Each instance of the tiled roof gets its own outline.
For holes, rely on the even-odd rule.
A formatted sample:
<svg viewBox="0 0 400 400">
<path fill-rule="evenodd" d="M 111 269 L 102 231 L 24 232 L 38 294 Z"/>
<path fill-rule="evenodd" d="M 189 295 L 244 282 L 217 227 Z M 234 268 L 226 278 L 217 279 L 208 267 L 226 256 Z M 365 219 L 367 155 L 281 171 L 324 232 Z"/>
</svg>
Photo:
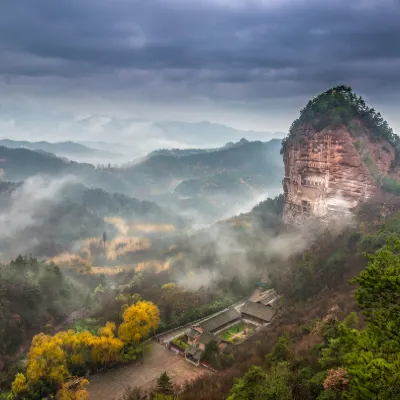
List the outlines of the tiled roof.
<svg viewBox="0 0 400 400">
<path fill-rule="evenodd" d="M 270 322 L 275 314 L 276 310 L 270 306 L 265 306 L 258 303 L 255 303 L 251 301 L 247 301 L 243 306 L 241 310 L 242 315 L 243 313 L 260 319 L 266 322 Z"/>
<path fill-rule="evenodd" d="M 233 308 L 221 313 L 216 316 L 209 319 L 199 324 L 200 327 L 206 332 L 212 332 L 223 326 L 240 318 L 240 313 L 238 312 Z"/>
<path fill-rule="evenodd" d="M 201 333 L 196 330 L 192 328 L 188 331 L 187 336 L 192 339 L 193 339 L 200 335 L 200 334 Z"/>
<path fill-rule="evenodd" d="M 191 346 L 186 350 L 186 354 L 196 360 L 199 360 L 201 356 L 202 352 L 197 346 Z"/>
<path fill-rule="evenodd" d="M 262 302 L 266 304 L 270 301 L 274 299 L 277 295 L 274 289 L 268 289 L 270 290 L 262 291 L 258 291 L 251 296 L 250 296 L 249 300 L 253 302 Z"/>
</svg>

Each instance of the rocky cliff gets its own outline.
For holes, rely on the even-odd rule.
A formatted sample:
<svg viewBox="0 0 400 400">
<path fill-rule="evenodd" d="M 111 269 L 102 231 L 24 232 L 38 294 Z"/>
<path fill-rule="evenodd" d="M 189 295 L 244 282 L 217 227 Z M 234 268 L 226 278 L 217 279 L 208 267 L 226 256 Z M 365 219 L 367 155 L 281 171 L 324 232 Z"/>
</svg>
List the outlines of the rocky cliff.
<svg viewBox="0 0 400 400">
<path fill-rule="evenodd" d="M 285 174 L 283 183 L 285 199 L 284 212 L 283 216 L 286 223 L 300 222 L 302 218 L 314 217 L 328 220 L 338 216 L 349 214 L 359 203 L 371 197 L 381 184 L 377 178 L 387 176 L 392 171 L 396 156 L 396 151 L 393 141 L 387 140 L 383 137 L 376 138 L 371 136 L 368 129 L 362 120 L 350 118 L 350 123 L 343 121 L 317 129 L 309 115 L 317 115 L 310 112 L 307 118 L 296 120 L 291 129 L 291 133 L 284 142 L 283 151 Z M 307 107 L 302 110 L 303 114 L 307 112 Z M 315 110 L 317 103 L 312 104 Z"/>
</svg>

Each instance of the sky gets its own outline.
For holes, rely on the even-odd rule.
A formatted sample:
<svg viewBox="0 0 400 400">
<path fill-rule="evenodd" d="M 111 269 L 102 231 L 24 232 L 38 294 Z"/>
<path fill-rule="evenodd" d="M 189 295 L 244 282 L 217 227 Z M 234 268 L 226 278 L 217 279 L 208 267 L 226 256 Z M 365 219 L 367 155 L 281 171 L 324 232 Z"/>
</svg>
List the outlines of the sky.
<svg viewBox="0 0 400 400">
<path fill-rule="evenodd" d="M 92 115 L 108 118 L 143 118 L 148 120 L 213 121 L 237 128 L 273 132 L 286 131 L 310 97 L 335 85 L 348 84 L 366 99 L 368 104 L 378 109 L 396 131 L 400 131 L 400 0 L 104 0 L 2 0 L 0 22 L 0 137 L 36 138 L 65 139 L 69 131 L 58 127 Z M 84 139 L 95 139 L 89 135 Z"/>
</svg>

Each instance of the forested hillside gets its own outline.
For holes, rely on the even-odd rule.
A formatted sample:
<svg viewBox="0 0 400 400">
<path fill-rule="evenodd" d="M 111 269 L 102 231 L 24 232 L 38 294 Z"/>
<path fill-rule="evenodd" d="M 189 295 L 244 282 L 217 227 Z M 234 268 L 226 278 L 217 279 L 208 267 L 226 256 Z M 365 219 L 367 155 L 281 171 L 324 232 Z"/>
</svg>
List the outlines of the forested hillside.
<svg viewBox="0 0 400 400">
<path fill-rule="evenodd" d="M 310 249 L 284 263 L 276 262 L 270 273 L 271 283 L 285 297 L 284 311 L 273 324 L 242 345 L 237 354 L 234 366 L 217 377 L 204 377 L 188 385 L 179 399 L 216 399 L 226 398 L 230 400 L 247 399 L 315 399 L 319 400 L 354 399 L 398 399 L 400 392 L 397 376 L 399 372 L 398 357 L 400 343 L 397 328 L 399 288 L 397 282 L 400 265 L 400 220 L 398 199 L 387 194 L 359 208 L 355 224 L 344 229 L 338 236 L 331 230 L 324 233 Z"/>
<path fill-rule="evenodd" d="M 71 251 L 76 252 L 77 247 L 81 247 L 79 243 L 95 237 L 102 238 L 103 232 L 107 233 L 110 241 L 119 235 L 128 236 L 142 235 L 142 232 L 129 232 L 129 226 L 133 224 L 138 227 L 155 226 L 169 226 L 172 231 L 183 229 L 187 225 L 187 221 L 170 210 L 159 206 L 152 202 L 142 201 L 120 194 L 112 194 L 99 189 L 92 189 L 69 178 L 52 179 L 32 178 L 27 181 L 18 183 L 2 182 L 0 186 L 0 204 L 2 209 L 0 222 L 5 230 L 1 234 L 0 251 L 3 259 L 8 260 L 21 252 L 41 257 L 52 257 L 64 251 Z"/>
</svg>

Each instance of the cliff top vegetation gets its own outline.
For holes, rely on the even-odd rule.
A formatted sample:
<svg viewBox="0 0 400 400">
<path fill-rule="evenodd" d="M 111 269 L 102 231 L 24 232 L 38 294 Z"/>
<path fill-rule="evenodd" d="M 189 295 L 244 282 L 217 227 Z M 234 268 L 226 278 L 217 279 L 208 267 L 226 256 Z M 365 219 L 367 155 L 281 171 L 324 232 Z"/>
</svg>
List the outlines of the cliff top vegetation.
<svg viewBox="0 0 400 400">
<path fill-rule="evenodd" d="M 370 108 L 361 97 L 355 94 L 350 86 L 341 85 L 330 89 L 311 99 L 305 107 L 301 109 L 299 118 L 294 121 L 291 126 L 288 135 L 283 139 L 282 143 L 281 154 L 284 153 L 289 141 L 299 138 L 304 134 L 304 127 L 308 126 L 316 131 L 321 131 L 326 128 L 334 129 L 345 125 L 353 135 L 357 134 L 360 126 L 364 129 L 365 133 L 374 141 L 386 140 L 396 149 L 396 161 L 400 161 L 400 141 L 399 137 L 392 129 L 387 122 L 374 108 Z"/>
</svg>

